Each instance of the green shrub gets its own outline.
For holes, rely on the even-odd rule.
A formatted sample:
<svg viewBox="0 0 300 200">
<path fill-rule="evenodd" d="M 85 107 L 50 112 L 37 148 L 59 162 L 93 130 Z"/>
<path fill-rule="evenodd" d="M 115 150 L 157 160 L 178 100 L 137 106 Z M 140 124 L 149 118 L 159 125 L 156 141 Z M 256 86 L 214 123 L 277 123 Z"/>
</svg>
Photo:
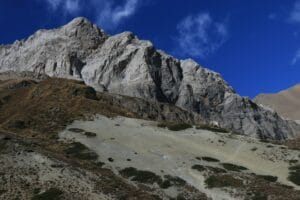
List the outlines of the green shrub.
<svg viewBox="0 0 300 200">
<path fill-rule="evenodd" d="M 82 129 L 76 128 L 69 128 L 68 131 L 77 133 L 81 133 L 86 132 Z"/>
<path fill-rule="evenodd" d="M 203 165 L 195 164 L 197 165 L 193 165 L 192 168 L 193 169 L 198 171 L 201 172 L 205 171 L 206 169 Z"/>
<path fill-rule="evenodd" d="M 231 171 L 235 171 L 240 172 L 242 170 L 247 170 L 247 168 L 242 166 L 237 165 L 229 163 L 222 163 L 222 166 L 227 170 Z"/>
<path fill-rule="evenodd" d="M 289 166 L 289 170 L 293 170 L 298 171 L 300 172 L 300 165 L 295 165 L 290 167 Z"/>
<path fill-rule="evenodd" d="M 193 164 L 192 169 L 196 170 L 200 172 L 202 172 L 206 170 L 208 170 L 214 173 L 226 173 L 227 171 L 221 168 L 209 166 L 205 166 L 197 164 L 195 165 L 194 166 Z"/>
<path fill-rule="evenodd" d="M 167 126 L 167 124 L 165 123 L 161 123 L 157 124 L 157 127 L 162 128 L 166 128 Z"/>
<path fill-rule="evenodd" d="M 164 180 L 160 185 L 160 186 L 162 189 L 166 189 L 173 186 L 171 182 L 168 180 Z"/>
<path fill-rule="evenodd" d="M 27 126 L 25 121 L 21 120 L 16 120 L 11 122 L 10 122 L 9 126 L 12 128 L 21 129 L 25 129 Z"/>
<path fill-rule="evenodd" d="M 300 185 L 300 165 L 295 165 L 290 167 L 289 166 L 289 170 L 292 170 L 289 173 L 288 180 L 289 180 L 295 184 L 298 185 Z"/>
<path fill-rule="evenodd" d="M 92 137 L 96 137 L 98 135 L 96 133 L 90 132 L 85 132 L 84 135 L 90 138 Z"/>
<path fill-rule="evenodd" d="M 132 177 L 136 175 L 138 171 L 137 169 L 132 167 L 127 167 L 129 168 L 126 168 L 120 171 L 120 173 L 123 177 L 128 178 Z"/>
<path fill-rule="evenodd" d="M 201 157 L 196 157 L 196 159 L 201 161 L 202 160 Z"/>
<path fill-rule="evenodd" d="M 84 145 L 78 142 L 74 142 L 72 143 L 71 143 L 69 148 L 65 150 L 65 153 L 79 159 L 86 160 L 96 160 L 98 157 L 98 155 L 90 150 Z"/>
<path fill-rule="evenodd" d="M 184 194 L 178 194 L 176 198 L 176 200 L 187 200 L 184 196 Z"/>
<path fill-rule="evenodd" d="M 168 175 L 165 175 L 164 177 L 166 181 L 170 182 L 170 184 L 176 186 L 181 187 L 185 185 L 186 185 L 186 181 L 180 178 L 180 177 Z"/>
<path fill-rule="evenodd" d="M 225 173 L 228 172 L 224 169 L 216 167 L 208 166 L 205 167 L 210 171 L 214 173 Z"/>
<path fill-rule="evenodd" d="M 32 200 L 57 200 L 61 199 L 60 197 L 63 193 L 62 191 L 56 188 L 50 188 L 50 189 L 46 191 L 41 194 L 36 195 L 32 197 Z"/>
<path fill-rule="evenodd" d="M 182 124 L 176 124 L 168 126 L 168 129 L 172 131 L 179 131 L 187 129 L 192 128 L 192 125 L 184 123 L 180 123 Z"/>
<path fill-rule="evenodd" d="M 128 178 L 133 178 L 130 180 L 142 183 L 151 184 L 152 184 L 156 183 L 160 185 L 162 182 L 162 178 L 154 173 L 149 171 L 138 170 L 132 167 L 128 167 L 130 168 L 126 168 L 120 171 L 120 173 L 123 177 Z"/>
<path fill-rule="evenodd" d="M 169 130 L 174 131 L 180 131 L 188 129 L 188 128 L 192 128 L 193 126 L 189 124 L 185 123 L 159 123 L 157 126 L 161 128 L 166 128 L 166 126 Z"/>
<path fill-rule="evenodd" d="M 295 164 L 298 163 L 298 160 L 289 160 L 290 165 L 291 164 Z"/>
<path fill-rule="evenodd" d="M 264 194 L 260 193 L 255 193 L 251 200 L 268 200 L 268 196 Z"/>
<path fill-rule="evenodd" d="M 211 175 L 213 176 L 209 176 L 205 181 L 206 186 L 209 188 L 214 188 L 231 187 L 241 187 L 243 185 L 243 181 L 239 179 L 232 177 L 234 176 L 228 175 Z"/>
<path fill-rule="evenodd" d="M 259 148 L 255 147 L 254 147 L 250 150 L 253 151 L 255 151 Z"/>
<path fill-rule="evenodd" d="M 106 163 L 100 161 L 95 164 L 99 167 L 103 167 L 105 164 Z"/>
<path fill-rule="evenodd" d="M 74 156 L 79 159 L 84 160 L 95 160 L 99 157 L 98 156 L 96 153 L 92 152 L 82 152 L 84 153 L 75 154 Z"/>
<path fill-rule="evenodd" d="M 0 154 L 2 151 L 3 153 L 6 148 L 6 142 L 4 141 L 0 141 Z"/>
<path fill-rule="evenodd" d="M 198 125 L 197 124 L 196 129 L 208 130 L 209 131 L 215 132 L 226 133 L 230 133 L 230 131 L 224 128 L 212 126 L 213 125 L 209 125 L 205 124 L 207 125 Z"/>
<path fill-rule="evenodd" d="M 276 182 L 278 179 L 279 178 L 275 176 L 265 175 L 258 175 L 258 177 L 268 181 L 271 182 Z"/>
<path fill-rule="evenodd" d="M 288 180 L 289 180 L 295 184 L 298 185 L 300 185 L 300 172 L 298 171 L 293 171 L 289 173 Z"/>
<path fill-rule="evenodd" d="M 0 196 L 8 191 L 5 190 L 0 190 Z"/>
<path fill-rule="evenodd" d="M 221 162 L 219 160 L 211 157 L 202 157 L 202 160 L 209 162 Z"/>
</svg>

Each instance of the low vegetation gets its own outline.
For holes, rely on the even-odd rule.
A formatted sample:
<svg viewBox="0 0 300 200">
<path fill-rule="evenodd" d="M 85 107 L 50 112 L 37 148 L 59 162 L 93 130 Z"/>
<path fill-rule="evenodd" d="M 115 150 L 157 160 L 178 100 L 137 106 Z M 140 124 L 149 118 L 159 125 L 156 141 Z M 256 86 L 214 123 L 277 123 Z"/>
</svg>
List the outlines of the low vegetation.
<svg viewBox="0 0 300 200">
<path fill-rule="evenodd" d="M 0 141 L 0 153 L 1 153 L 6 149 L 6 145 L 5 141 L 1 140 Z"/>
<path fill-rule="evenodd" d="M 133 181 L 145 184 L 151 184 L 151 185 L 155 183 L 161 188 L 163 189 L 167 189 L 173 186 L 180 187 L 182 187 L 186 185 L 186 181 L 177 176 L 165 175 L 163 180 L 161 176 L 157 175 L 154 173 L 149 171 L 139 170 L 133 167 L 129 167 L 119 171 L 120 174 L 125 178 L 127 178 Z"/>
<path fill-rule="evenodd" d="M 46 191 L 40 194 L 34 195 L 31 200 L 57 200 L 62 199 L 60 198 L 63 193 L 60 189 L 55 188 L 51 188 Z"/>
<path fill-rule="evenodd" d="M 218 159 L 210 157 L 205 157 L 207 156 L 203 157 L 202 156 L 202 160 L 209 162 L 220 162 Z"/>
<path fill-rule="evenodd" d="M 228 172 L 224 169 L 217 167 L 209 166 L 205 166 L 197 164 L 195 165 L 194 166 L 193 164 L 192 169 L 196 170 L 200 172 L 207 171 L 207 170 L 214 173 L 224 173 Z"/>
<path fill-rule="evenodd" d="M 97 134 L 92 132 L 86 132 L 83 134 L 89 138 L 92 138 L 97 136 Z"/>
<path fill-rule="evenodd" d="M 82 129 L 76 128 L 69 128 L 68 131 L 76 133 L 80 133 L 90 138 L 92 137 L 96 137 L 97 134 L 92 132 L 89 132 Z"/>
<path fill-rule="evenodd" d="M 76 128 L 69 128 L 68 131 L 76 133 L 81 133 L 86 132 L 82 129 Z"/>
<path fill-rule="evenodd" d="M 206 168 L 210 171 L 214 173 L 225 173 L 228 172 L 224 169 L 218 167 L 206 166 Z"/>
<path fill-rule="evenodd" d="M 84 160 L 96 160 L 98 157 L 98 155 L 90 150 L 84 145 L 79 142 L 74 142 L 69 145 L 69 146 L 65 151 L 65 153 L 76 158 Z"/>
<path fill-rule="evenodd" d="M 268 195 L 261 193 L 257 193 L 259 192 L 255 193 L 252 197 L 251 200 L 268 200 Z"/>
<path fill-rule="evenodd" d="M 182 187 L 186 185 L 186 181 L 176 176 L 166 175 L 164 176 L 164 180 L 160 185 L 160 186 L 162 189 L 166 189 L 173 186 Z"/>
<path fill-rule="evenodd" d="M 6 193 L 6 190 L 0 190 L 0 196 L 5 193 Z"/>
<path fill-rule="evenodd" d="M 193 165 L 191 168 L 200 172 L 202 172 L 206 170 L 206 169 L 203 165 L 195 164 L 197 165 Z"/>
<path fill-rule="evenodd" d="M 258 175 L 258 177 L 268 181 L 271 182 L 276 182 L 278 179 L 279 178 L 275 176 L 265 175 Z"/>
<path fill-rule="evenodd" d="M 161 177 L 152 172 L 148 171 L 138 170 L 136 168 L 130 167 L 119 171 L 122 176 L 126 178 L 131 178 L 132 181 L 134 181 L 147 184 L 152 184 L 156 183 L 160 185 L 163 182 Z"/>
<path fill-rule="evenodd" d="M 254 147 L 250 149 L 252 150 L 250 151 L 255 151 L 259 148 L 256 147 Z"/>
<path fill-rule="evenodd" d="M 290 164 L 294 164 L 298 163 L 298 160 L 292 159 L 293 160 L 289 160 L 289 162 Z"/>
<path fill-rule="evenodd" d="M 172 131 L 180 131 L 188 129 L 193 127 L 192 125 L 185 123 L 169 123 L 165 122 L 163 123 L 159 123 L 157 126 L 161 128 L 167 128 Z"/>
<path fill-rule="evenodd" d="M 249 170 L 245 167 L 229 163 L 222 163 L 222 165 L 226 170 L 239 172 L 245 170 Z"/>
<path fill-rule="evenodd" d="M 209 131 L 223 133 L 230 133 L 230 131 L 224 128 L 214 126 L 210 125 L 198 125 L 197 124 L 196 129 L 208 130 Z"/>
<path fill-rule="evenodd" d="M 292 166 L 288 169 L 290 170 L 289 174 L 288 179 L 289 180 L 295 184 L 298 185 L 300 185 L 300 165 L 294 165 L 296 166 Z"/>
<path fill-rule="evenodd" d="M 233 187 L 235 188 L 243 186 L 243 181 L 232 176 L 227 174 L 225 175 L 212 175 L 208 177 L 205 181 L 206 186 L 209 188 L 216 188 L 229 187 Z"/>
</svg>

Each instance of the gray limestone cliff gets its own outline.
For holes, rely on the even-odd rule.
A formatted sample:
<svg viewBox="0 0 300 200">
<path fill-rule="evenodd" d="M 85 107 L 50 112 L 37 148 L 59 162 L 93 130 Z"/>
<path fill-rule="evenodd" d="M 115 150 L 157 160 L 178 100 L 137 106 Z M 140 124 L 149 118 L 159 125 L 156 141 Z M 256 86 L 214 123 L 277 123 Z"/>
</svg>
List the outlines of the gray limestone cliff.
<svg viewBox="0 0 300 200">
<path fill-rule="evenodd" d="M 295 134 L 288 121 L 283 120 L 277 113 L 265 109 L 253 103 L 250 99 L 239 96 L 223 79 L 220 74 L 204 68 L 191 59 L 179 60 L 155 48 L 151 42 L 138 39 L 134 34 L 127 32 L 110 36 L 86 19 L 81 17 L 75 19 L 66 25 L 52 30 L 40 30 L 26 40 L 18 41 L 11 45 L 0 45 L 0 72 L 9 71 L 29 71 L 38 74 L 44 74 L 54 77 L 80 79 L 97 90 L 112 93 L 142 98 L 148 101 L 157 101 L 172 104 L 189 111 L 197 113 L 209 121 L 216 121 L 220 126 L 243 134 L 265 138 L 280 139 L 291 137 Z"/>
</svg>

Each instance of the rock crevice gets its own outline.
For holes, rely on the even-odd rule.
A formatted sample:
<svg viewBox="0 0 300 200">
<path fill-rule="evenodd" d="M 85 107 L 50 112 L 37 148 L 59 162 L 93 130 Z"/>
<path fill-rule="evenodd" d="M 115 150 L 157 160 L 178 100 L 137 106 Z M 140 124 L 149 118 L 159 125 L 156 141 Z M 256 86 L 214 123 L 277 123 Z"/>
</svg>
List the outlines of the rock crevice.
<svg viewBox="0 0 300 200">
<path fill-rule="evenodd" d="M 239 96 L 225 80 L 219 74 L 201 66 L 191 59 L 179 60 L 155 48 L 151 42 L 138 39 L 133 33 L 127 32 L 112 36 L 108 35 L 84 18 L 76 18 L 65 26 L 55 29 L 38 31 L 26 40 L 16 42 L 12 45 L 0 46 L 0 71 L 29 71 L 54 77 L 80 79 L 97 90 L 118 94 L 142 98 L 148 101 L 155 101 L 173 104 L 188 111 L 198 113 L 209 121 L 216 121 L 221 126 L 242 134 L 277 139 L 283 139 L 291 137 L 295 134 L 288 121 L 284 120 L 275 113 L 257 105 L 249 99 Z"/>
</svg>

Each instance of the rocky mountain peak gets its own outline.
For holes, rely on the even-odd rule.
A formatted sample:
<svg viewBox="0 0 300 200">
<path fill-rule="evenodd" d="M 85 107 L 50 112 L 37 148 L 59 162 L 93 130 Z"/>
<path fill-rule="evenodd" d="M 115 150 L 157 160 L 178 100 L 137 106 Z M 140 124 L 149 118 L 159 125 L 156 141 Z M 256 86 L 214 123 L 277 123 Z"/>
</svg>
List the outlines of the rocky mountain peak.
<svg viewBox="0 0 300 200">
<path fill-rule="evenodd" d="M 125 32 L 113 36 L 109 36 L 85 18 L 80 17 L 73 20 L 65 26 L 51 30 L 41 30 L 21 43 L 0 47 L 0 71 L 28 71 L 38 74 L 45 74 L 49 76 L 83 80 L 87 84 L 99 91 L 106 91 L 112 93 L 142 98 L 148 101 L 157 101 L 172 104 L 191 112 L 199 114 L 209 121 L 215 121 L 221 126 L 243 134 L 270 138 L 283 139 L 294 135 L 295 133 L 288 122 L 284 120 L 276 114 L 257 105 L 249 99 L 241 97 L 235 93 L 231 86 L 217 73 L 202 67 L 191 59 L 179 60 L 155 48 L 150 41 L 140 40 L 131 32 Z"/>
</svg>

